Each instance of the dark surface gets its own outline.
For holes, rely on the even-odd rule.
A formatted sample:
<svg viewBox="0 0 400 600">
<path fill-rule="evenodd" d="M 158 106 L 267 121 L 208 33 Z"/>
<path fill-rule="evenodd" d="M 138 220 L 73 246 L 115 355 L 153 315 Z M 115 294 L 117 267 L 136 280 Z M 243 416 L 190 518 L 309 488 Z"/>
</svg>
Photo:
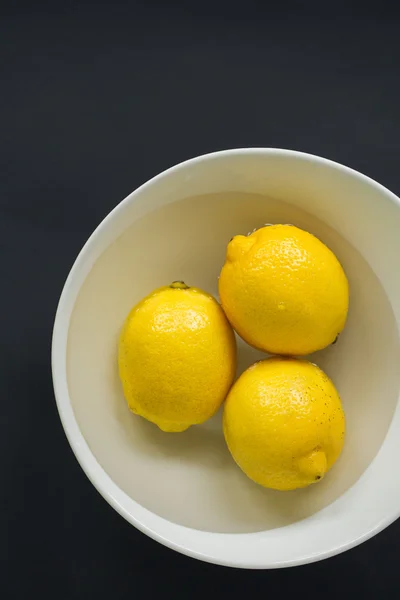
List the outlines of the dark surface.
<svg viewBox="0 0 400 600">
<path fill-rule="evenodd" d="M 400 521 L 360 547 L 325 562 L 289 570 L 266 572 L 244 572 L 204 564 L 174 553 L 142 535 L 117 515 L 95 491 L 78 465 L 63 434 L 54 402 L 50 368 L 50 338 L 57 301 L 71 263 L 96 224 L 131 190 L 160 171 L 184 159 L 213 150 L 241 146 L 277 146 L 312 152 L 347 164 L 375 178 L 399 195 L 400 191 L 399 16 L 384 3 L 360 10 L 348 3 L 330 3 L 331 13 L 318 15 L 312 2 L 304 9 L 248 1 L 239 8 L 212 2 L 172 4 L 131 2 L 112 9 L 96 4 L 73 9 L 68 1 L 52 8 L 16 2 L 0 11 L 0 199 L 1 347 L 0 396 L 1 401 L 0 568 L 0 599 L 29 598 L 39 592 L 60 599 L 143 597 L 190 598 L 273 595 L 302 592 L 323 597 L 352 597 L 357 590 L 365 596 L 386 598 L 397 595 Z"/>
</svg>

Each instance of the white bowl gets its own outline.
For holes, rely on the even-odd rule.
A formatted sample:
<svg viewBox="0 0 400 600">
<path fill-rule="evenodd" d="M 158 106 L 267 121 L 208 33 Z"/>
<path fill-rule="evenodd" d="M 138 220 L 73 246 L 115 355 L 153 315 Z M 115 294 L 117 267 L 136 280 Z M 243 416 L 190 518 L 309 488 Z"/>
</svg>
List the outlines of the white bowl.
<svg viewBox="0 0 400 600">
<path fill-rule="evenodd" d="M 268 568 L 302 564 L 331 556 L 368 539 L 400 515 L 400 414 L 399 405 L 400 375 L 400 279 L 397 265 L 400 254 L 400 200 L 381 185 L 350 169 L 322 158 L 291 151 L 272 149 L 239 149 L 207 155 L 185 162 L 152 179 L 121 202 L 99 226 L 83 248 L 70 273 L 61 296 L 54 327 L 52 354 L 53 379 L 59 412 L 66 434 L 81 466 L 105 499 L 134 526 L 163 544 L 194 557 L 219 564 L 249 568 Z M 266 223 L 293 223 L 316 234 L 337 254 L 350 280 L 351 304 L 347 326 L 336 345 L 312 357 L 333 379 L 341 394 L 347 417 L 347 439 L 341 459 L 322 482 L 307 489 L 284 493 L 264 489 L 247 479 L 231 458 L 223 440 L 219 415 L 207 423 L 178 434 L 167 434 L 128 411 L 118 378 L 116 362 L 117 337 L 122 323 L 131 306 L 154 288 L 179 279 L 217 295 L 217 278 L 224 259 L 226 244 L 234 234 L 247 233 Z M 239 372 L 263 355 L 239 341 Z"/>
</svg>

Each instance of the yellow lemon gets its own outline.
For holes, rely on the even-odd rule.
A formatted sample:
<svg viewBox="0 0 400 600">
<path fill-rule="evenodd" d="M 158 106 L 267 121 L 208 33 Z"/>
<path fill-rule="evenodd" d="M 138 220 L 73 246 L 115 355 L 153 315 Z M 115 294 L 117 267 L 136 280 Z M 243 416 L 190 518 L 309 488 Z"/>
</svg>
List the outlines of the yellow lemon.
<svg viewBox="0 0 400 600">
<path fill-rule="evenodd" d="M 332 382 L 322 370 L 310 362 L 291 358 L 274 357 L 255 364 L 245 371 L 230 390 L 224 408 L 223 423 L 225 439 L 235 461 L 248 477 L 262 486 L 279 490 L 290 490 L 307 486 L 322 479 L 341 454 L 345 433 L 345 419 L 339 395 Z"/>
<path fill-rule="evenodd" d="M 222 306 L 231 324 L 241 337 L 252 346 L 273 354 L 305 355 L 321 349 L 334 342 L 344 327 L 348 313 L 349 291 L 347 278 L 337 258 L 321 241 L 309 233 L 291 225 L 275 225 L 264 227 L 247 236 L 235 236 L 228 245 L 225 265 L 222 269 L 219 282 L 219 291 Z"/>
<path fill-rule="evenodd" d="M 131 410 L 157 425 L 164 431 L 182 431 L 194 424 L 202 423 L 216 412 L 225 398 L 233 381 L 236 365 L 236 346 L 233 331 L 220 306 L 213 297 L 198 289 L 189 287 L 181 282 L 174 282 L 171 286 L 158 289 L 141 301 L 128 315 L 120 337 L 118 363 L 125 397 Z"/>
</svg>

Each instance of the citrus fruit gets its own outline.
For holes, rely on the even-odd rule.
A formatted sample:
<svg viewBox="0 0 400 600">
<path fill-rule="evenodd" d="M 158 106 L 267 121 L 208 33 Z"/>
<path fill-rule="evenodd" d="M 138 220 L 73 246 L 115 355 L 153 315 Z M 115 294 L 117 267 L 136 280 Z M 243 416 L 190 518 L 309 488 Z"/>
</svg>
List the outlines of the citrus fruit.
<svg viewBox="0 0 400 600">
<path fill-rule="evenodd" d="M 224 406 L 223 423 L 224 435 L 229 449 L 235 461 L 248 477 L 265 487 L 280 490 L 290 490 L 307 486 L 322 479 L 338 458 L 343 446 L 345 431 L 345 419 L 340 397 L 332 382 L 322 370 L 310 362 L 293 358 L 273 357 L 257 363 L 246 370 L 231 388 Z"/>
<path fill-rule="evenodd" d="M 261 350 L 274 354 L 305 355 L 321 349 L 334 342 L 344 327 L 348 311 L 349 297 L 348 281 L 342 267 L 332 251 L 313 235 L 294 226 L 286 225 L 271 225 L 257 230 L 248 236 L 236 235 L 228 244 L 226 258 L 219 280 L 219 291 L 222 307 L 235 330 L 249 344 Z"/>
<path fill-rule="evenodd" d="M 236 346 L 233 331 L 221 307 L 213 297 L 202 291 L 179 282 L 175 282 L 169 286 L 156 290 L 134 307 L 127 318 L 120 336 L 118 361 L 120 377 L 125 397 L 131 410 L 157 425 L 164 431 L 183 431 L 191 425 L 202 423 L 216 412 L 225 398 L 233 381 L 236 365 Z"/>
</svg>

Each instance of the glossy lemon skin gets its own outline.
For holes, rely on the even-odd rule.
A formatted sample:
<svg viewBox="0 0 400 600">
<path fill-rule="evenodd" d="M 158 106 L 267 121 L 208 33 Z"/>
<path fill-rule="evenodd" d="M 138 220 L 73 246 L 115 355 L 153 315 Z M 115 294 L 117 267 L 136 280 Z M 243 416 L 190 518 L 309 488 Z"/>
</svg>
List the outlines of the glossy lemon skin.
<svg viewBox="0 0 400 600">
<path fill-rule="evenodd" d="M 235 236 L 228 245 L 225 264 L 222 269 L 219 281 L 219 291 L 222 307 L 235 330 L 250 345 L 269 353 L 288 355 L 306 355 L 326 347 L 334 342 L 345 326 L 349 303 L 349 285 L 342 267 L 332 251 L 313 235 L 294 226 L 286 225 L 265 226 L 248 236 Z"/>
<path fill-rule="evenodd" d="M 228 447 L 235 461 L 248 477 L 262 486 L 278 490 L 291 490 L 308 486 L 321 480 L 337 460 L 342 450 L 345 434 L 345 418 L 340 397 L 332 382 L 324 372 L 315 365 L 306 361 L 292 358 L 275 357 L 256 363 L 244 372 L 231 389 L 224 406 L 223 424 L 224 434 Z"/>
<path fill-rule="evenodd" d="M 120 336 L 118 357 L 119 371 L 125 397 L 131 411 L 154 423 L 164 431 L 178 432 L 205 421 L 216 412 L 225 398 L 232 384 L 236 368 L 236 347 L 233 330 L 220 306 L 213 297 L 196 288 L 190 288 L 180 281 L 169 286 L 156 290 L 134 307 L 127 318 Z"/>
</svg>

